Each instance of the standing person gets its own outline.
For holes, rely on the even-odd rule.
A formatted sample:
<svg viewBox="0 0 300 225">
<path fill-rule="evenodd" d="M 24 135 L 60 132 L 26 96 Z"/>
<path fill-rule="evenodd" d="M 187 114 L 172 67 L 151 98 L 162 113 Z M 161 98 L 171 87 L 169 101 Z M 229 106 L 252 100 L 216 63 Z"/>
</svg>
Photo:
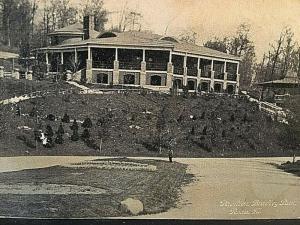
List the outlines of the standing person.
<svg viewBox="0 0 300 225">
<path fill-rule="evenodd" d="M 173 153 L 173 150 L 171 149 L 170 148 L 168 155 L 169 156 L 169 160 L 172 164 Z"/>
</svg>

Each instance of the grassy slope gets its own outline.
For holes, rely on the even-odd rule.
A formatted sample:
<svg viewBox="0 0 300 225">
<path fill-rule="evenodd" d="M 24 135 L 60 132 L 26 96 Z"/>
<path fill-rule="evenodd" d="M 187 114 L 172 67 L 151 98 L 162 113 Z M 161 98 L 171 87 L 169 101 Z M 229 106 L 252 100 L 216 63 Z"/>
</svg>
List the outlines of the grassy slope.
<svg viewBox="0 0 300 225">
<path fill-rule="evenodd" d="M 67 83 L 63 82 L 59 82 L 57 83 L 45 80 L 41 81 L 31 81 L 23 79 L 19 80 L 9 79 L 11 78 L 0 79 L 0 100 L 22 95 L 37 91 L 49 90 L 66 89 L 74 88 L 74 86 L 72 86 Z"/>
<path fill-rule="evenodd" d="M 83 120 L 87 117 L 91 118 L 94 124 L 101 117 L 107 117 L 109 108 L 112 112 L 112 117 L 108 123 L 110 128 L 106 131 L 107 136 L 103 143 L 103 149 L 101 153 L 88 147 L 81 141 L 71 142 L 68 137 L 64 136 L 65 141 L 63 145 L 57 145 L 51 149 L 45 149 L 40 144 L 35 148 L 29 148 L 21 140 L 17 140 L 16 136 L 22 134 L 33 140 L 33 131 L 21 131 L 15 128 L 22 125 L 32 127 L 36 126 L 35 118 L 27 117 L 18 117 L 13 114 L 14 109 L 7 105 L 2 112 L 2 132 L 0 138 L 0 155 L 24 155 L 26 150 L 32 155 L 154 155 L 158 153 L 149 150 L 142 144 L 143 140 L 148 140 L 150 135 L 156 132 L 157 119 L 163 108 L 166 122 L 166 128 L 171 136 L 176 136 L 176 143 L 174 150 L 176 156 L 191 157 L 223 157 L 256 156 L 291 155 L 291 148 L 280 140 L 282 128 L 280 124 L 273 122 L 258 110 L 256 105 L 245 100 L 228 97 L 202 97 L 185 99 L 181 97 L 172 97 L 165 95 L 154 94 L 142 95 L 132 93 L 126 95 L 122 94 L 104 95 L 78 95 L 41 98 L 21 103 L 22 113 L 29 113 L 33 106 L 37 107 L 40 115 L 44 117 L 50 113 L 61 117 L 66 111 L 72 119 Z M 50 123 L 55 131 L 60 123 L 41 120 L 41 126 L 44 131 L 45 126 Z M 92 136 L 99 143 L 95 126 L 91 130 Z M 71 135 L 70 124 L 64 124 L 65 131 Z M 140 126 L 139 130 L 130 128 L 131 125 Z M 203 130 L 206 125 L 208 131 L 203 135 Z M 163 148 L 163 154 L 166 155 L 167 150 Z M 147 109 L 151 114 L 144 114 Z M 80 128 L 79 135 L 84 130 Z M 194 126 L 194 135 L 191 131 Z M 205 112 L 204 118 L 200 117 Z M 195 118 L 191 119 L 192 114 Z"/>
<path fill-rule="evenodd" d="M 57 166 L 48 168 L 32 170 L 27 170 L 0 174 L 0 184 L 26 184 L 31 183 L 38 185 L 43 183 L 56 184 L 65 184 L 90 186 L 98 188 L 103 188 L 107 190 L 109 194 L 93 195 L 6 195 L 4 194 L 0 195 L 0 215 L 11 216 L 42 217 L 58 217 L 62 218 L 79 217 L 96 217 L 119 216 L 128 216 L 120 211 L 119 205 L 121 201 L 129 197 L 136 198 L 143 202 L 144 206 L 144 214 L 155 213 L 161 212 L 175 206 L 179 196 L 181 186 L 185 183 L 190 181 L 191 175 L 186 174 L 186 165 L 181 164 L 150 160 L 145 161 L 133 160 L 129 161 L 147 163 L 157 166 L 157 171 L 153 172 L 140 171 L 108 170 L 104 170 L 92 168 L 66 168 Z"/>
</svg>

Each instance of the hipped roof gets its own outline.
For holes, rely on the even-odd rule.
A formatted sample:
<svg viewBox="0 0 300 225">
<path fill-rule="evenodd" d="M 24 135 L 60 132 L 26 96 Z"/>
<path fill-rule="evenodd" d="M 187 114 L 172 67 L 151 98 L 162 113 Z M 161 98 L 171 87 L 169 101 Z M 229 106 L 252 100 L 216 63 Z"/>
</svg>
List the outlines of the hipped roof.
<svg viewBox="0 0 300 225">
<path fill-rule="evenodd" d="M 279 85 L 289 86 L 300 85 L 300 78 L 298 77 L 296 72 L 288 71 L 286 77 L 282 79 L 270 81 L 260 83 L 257 85 L 264 86 L 281 86 Z"/>
<path fill-rule="evenodd" d="M 180 41 L 176 41 L 176 39 L 171 37 L 163 39 L 165 36 L 160 35 L 147 32 L 129 31 L 120 33 L 106 32 L 111 34 L 111 36 L 101 37 L 102 35 L 97 35 L 97 32 L 93 31 L 92 34 L 93 34 L 91 39 L 84 40 L 78 41 L 69 41 L 67 40 L 60 45 L 47 47 L 42 49 L 57 50 L 55 49 L 64 48 L 89 45 L 109 46 L 136 47 L 164 48 L 171 49 L 176 52 L 192 54 L 204 56 L 213 57 L 224 59 L 229 59 L 237 61 L 241 61 L 241 58 L 236 56 L 201 46 L 194 44 L 187 43 Z M 55 32 L 57 33 L 61 33 L 70 31 L 72 29 L 77 30 L 82 30 L 82 24 L 80 29 L 79 25 L 74 24 L 66 28 L 63 28 Z"/>
</svg>

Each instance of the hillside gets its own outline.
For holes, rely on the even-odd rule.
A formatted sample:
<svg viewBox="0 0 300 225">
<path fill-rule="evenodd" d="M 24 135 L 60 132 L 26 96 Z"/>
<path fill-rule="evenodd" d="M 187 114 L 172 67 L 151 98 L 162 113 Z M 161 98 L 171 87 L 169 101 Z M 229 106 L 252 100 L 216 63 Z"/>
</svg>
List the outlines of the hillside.
<svg viewBox="0 0 300 225">
<path fill-rule="evenodd" d="M 283 132 L 287 129 L 283 125 L 273 121 L 269 117 L 258 110 L 258 106 L 245 99 L 226 96 L 215 96 L 211 95 L 185 98 L 178 96 L 174 97 L 162 94 L 147 94 L 142 92 L 141 94 L 136 93 L 93 95 L 76 95 L 43 97 L 28 101 L 19 104 L 22 116 L 16 115 L 16 106 L 2 106 L 0 126 L 0 147 L 2 156 L 21 155 L 124 155 L 128 156 L 139 155 L 157 156 L 161 145 L 163 155 L 167 154 L 169 147 L 174 150 L 175 156 L 190 157 L 230 157 L 253 156 L 290 156 L 295 147 L 282 140 Z M 79 140 L 74 142 L 69 139 L 72 134 L 70 127 L 73 123 L 62 123 L 65 132 L 63 144 L 56 144 L 50 148 L 45 148 L 41 143 L 34 140 L 34 129 L 45 131 L 47 125 L 50 125 L 55 133 L 65 112 L 69 115 L 71 120 L 83 121 L 87 117 L 91 119 L 93 125 L 89 130 L 90 137 L 88 141 Z M 79 123 L 79 137 L 84 130 Z M 46 118 L 50 113 L 50 120 L 57 118 L 53 122 Z M 99 148 L 101 144 L 101 152 Z"/>
</svg>

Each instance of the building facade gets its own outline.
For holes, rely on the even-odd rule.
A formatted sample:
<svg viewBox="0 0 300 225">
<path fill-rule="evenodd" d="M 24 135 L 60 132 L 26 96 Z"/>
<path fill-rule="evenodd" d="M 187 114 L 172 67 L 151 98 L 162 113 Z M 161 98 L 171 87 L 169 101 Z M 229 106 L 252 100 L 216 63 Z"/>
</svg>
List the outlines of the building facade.
<svg viewBox="0 0 300 225">
<path fill-rule="evenodd" d="M 193 44 L 185 43 L 178 40 L 172 37 L 159 35 L 147 32 L 142 32 L 132 31 L 120 33 L 111 32 L 99 33 L 93 30 L 93 17 L 84 17 L 84 21 L 81 32 L 79 23 L 50 34 L 51 40 L 51 44 L 47 47 L 35 50 L 38 60 L 43 61 L 47 66 L 47 73 L 52 74 L 62 71 L 73 71 L 72 79 L 89 83 L 136 86 L 157 90 L 167 91 L 174 87 L 180 91 L 186 86 L 189 91 L 222 92 L 233 94 L 237 94 L 239 90 L 239 66 L 240 58 L 235 56 Z M 73 33 L 71 28 L 76 28 Z"/>
</svg>

